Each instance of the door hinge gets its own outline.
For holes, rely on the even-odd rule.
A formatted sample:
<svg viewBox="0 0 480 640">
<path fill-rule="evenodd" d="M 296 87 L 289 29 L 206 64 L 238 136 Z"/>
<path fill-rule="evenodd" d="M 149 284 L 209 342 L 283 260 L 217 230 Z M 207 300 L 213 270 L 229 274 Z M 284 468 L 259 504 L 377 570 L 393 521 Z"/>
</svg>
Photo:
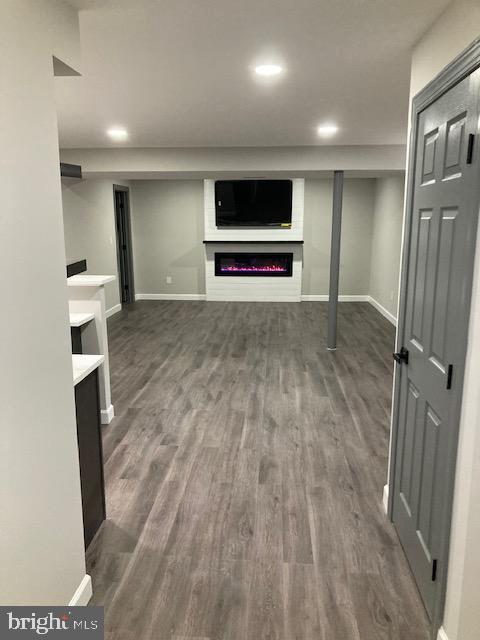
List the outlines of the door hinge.
<svg viewBox="0 0 480 640">
<path fill-rule="evenodd" d="M 468 140 L 467 153 L 467 157 L 466 164 L 472 164 L 473 158 L 474 145 L 475 139 L 475 135 L 473 134 L 469 134 Z"/>
<path fill-rule="evenodd" d="M 447 381 L 446 388 L 447 390 L 452 388 L 453 369 L 453 365 L 451 364 L 448 365 L 447 374 Z"/>
<path fill-rule="evenodd" d="M 129 286 L 128 285 L 124 285 L 124 290 L 126 290 L 126 292 L 129 288 Z"/>
<path fill-rule="evenodd" d="M 408 365 L 409 359 L 409 351 L 404 347 L 402 347 L 399 352 L 393 354 L 393 357 L 395 361 L 399 364 L 405 363 L 404 364 Z"/>
<path fill-rule="evenodd" d="M 437 559 L 434 559 L 432 563 L 432 575 L 431 579 L 433 583 L 436 579 L 437 573 Z"/>
</svg>

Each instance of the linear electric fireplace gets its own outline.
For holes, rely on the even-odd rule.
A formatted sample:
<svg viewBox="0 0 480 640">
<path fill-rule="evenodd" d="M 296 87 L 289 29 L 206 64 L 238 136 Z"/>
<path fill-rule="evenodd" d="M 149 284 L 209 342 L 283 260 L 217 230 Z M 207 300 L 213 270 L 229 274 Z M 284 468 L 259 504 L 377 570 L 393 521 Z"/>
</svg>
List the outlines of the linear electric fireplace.
<svg viewBox="0 0 480 640">
<path fill-rule="evenodd" d="M 215 276 L 255 276 L 278 277 L 292 277 L 292 271 L 293 253 L 255 253 L 232 252 L 228 253 L 215 253 Z"/>
</svg>

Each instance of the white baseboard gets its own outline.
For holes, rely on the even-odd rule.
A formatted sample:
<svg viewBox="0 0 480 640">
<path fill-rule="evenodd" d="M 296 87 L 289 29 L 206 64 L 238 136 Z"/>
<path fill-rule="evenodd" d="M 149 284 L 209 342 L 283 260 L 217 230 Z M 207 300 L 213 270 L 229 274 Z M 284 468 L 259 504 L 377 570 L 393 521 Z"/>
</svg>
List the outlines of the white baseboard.
<svg viewBox="0 0 480 640">
<path fill-rule="evenodd" d="M 93 594 L 91 578 L 87 573 L 83 578 L 70 601 L 68 604 L 70 606 L 87 606 Z"/>
<path fill-rule="evenodd" d="M 110 424 L 114 417 L 114 408 L 112 404 L 110 404 L 110 405 L 107 409 L 103 410 L 103 408 L 100 412 L 101 416 L 101 424 Z"/>
<path fill-rule="evenodd" d="M 106 316 L 106 318 L 108 318 L 117 313 L 121 311 L 122 307 L 122 305 L 120 304 L 118 304 L 106 310 L 105 314 Z"/>
<path fill-rule="evenodd" d="M 135 299 L 137 300 L 206 300 L 206 294 L 152 294 L 143 293 L 135 295 Z"/>
<path fill-rule="evenodd" d="M 387 319 L 395 326 L 397 326 L 397 318 L 371 296 L 368 296 L 368 302 Z"/>
<path fill-rule="evenodd" d="M 369 302 L 371 298 L 367 295 L 339 295 L 338 302 Z M 329 294 L 319 294 L 321 295 L 313 294 L 301 294 L 301 301 L 310 302 L 328 302 L 329 298 Z"/>
<path fill-rule="evenodd" d="M 225 297 L 223 296 L 209 295 L 207 300 L 211 302 L 274 302 L 297 303 L 301 302 L 298 296 L 281 295 L 263 296 L 238 295 L 234 294 Z"/>
<path fill-rule="evenodd" d="M 383 506 L 385 513 L 388 513 L 388 509 L 389 491 L 389 485 L 385 483 L 383 490 L 383 496 L 382 500 Z"/>
<path fill-rule="evenodd" d="M 386 309 L 377 301 L 369 295 L 339 295 L 338 302 L 368 302 L 382 315 L 387 319 L 395 326 L 397 326 L 397 318 Z M 307 294 L 301 294 L 301 301 L 320 302 L 328 302 L 329 297 L 328 294 L 313 295 Z"/>
<path fill-rule="evenodd" d="M 437 640 L 449 640 L 449 639 L 442 625 L 439 630 L 437 636 Z"/>
</svg>

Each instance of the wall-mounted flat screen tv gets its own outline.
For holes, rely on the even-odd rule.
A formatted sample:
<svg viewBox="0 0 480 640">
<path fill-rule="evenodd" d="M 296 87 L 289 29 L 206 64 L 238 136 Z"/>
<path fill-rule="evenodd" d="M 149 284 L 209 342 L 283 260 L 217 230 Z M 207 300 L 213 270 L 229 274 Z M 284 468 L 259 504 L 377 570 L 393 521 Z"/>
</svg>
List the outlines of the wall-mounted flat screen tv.
<svg viewBox="0 0 480 640">
<path fill-rule="evenodd" d="M 292 218 L 292 180 L 234 180 L 226 181 L 220 180 L 215 182 L 216 227 L 238 227 L 242 226 L 255 227 L 290 227 Z"/>
</svg>

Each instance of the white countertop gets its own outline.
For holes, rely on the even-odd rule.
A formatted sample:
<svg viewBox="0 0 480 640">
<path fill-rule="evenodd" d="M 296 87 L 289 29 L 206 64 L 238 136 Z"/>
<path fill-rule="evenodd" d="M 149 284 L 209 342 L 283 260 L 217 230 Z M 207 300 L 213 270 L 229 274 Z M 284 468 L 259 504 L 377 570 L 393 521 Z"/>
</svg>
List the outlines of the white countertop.
<svg viewBox="0 0 480 640">
<path fill-rule="evenodd" d="M 94 313 L 88 312 L 70 312 L 69 317 L 71 327 L 79 327 L 94 319 L 95 316 Z"/>
<path fill-rule="evenodd" d="M 115 280 L 117 276 L 109 275 L 87 275 L 79 274 L 67 278 L 67 286 L 94 287 L 100 287 L 106 284 Z"/>
<path fill-rule="evenodd" d="M 76 385 L 85 378 L 100 365 L 104 362 L 104 355 L 72 354 L 73 380 L 74 385 Z"/>
</svg>

